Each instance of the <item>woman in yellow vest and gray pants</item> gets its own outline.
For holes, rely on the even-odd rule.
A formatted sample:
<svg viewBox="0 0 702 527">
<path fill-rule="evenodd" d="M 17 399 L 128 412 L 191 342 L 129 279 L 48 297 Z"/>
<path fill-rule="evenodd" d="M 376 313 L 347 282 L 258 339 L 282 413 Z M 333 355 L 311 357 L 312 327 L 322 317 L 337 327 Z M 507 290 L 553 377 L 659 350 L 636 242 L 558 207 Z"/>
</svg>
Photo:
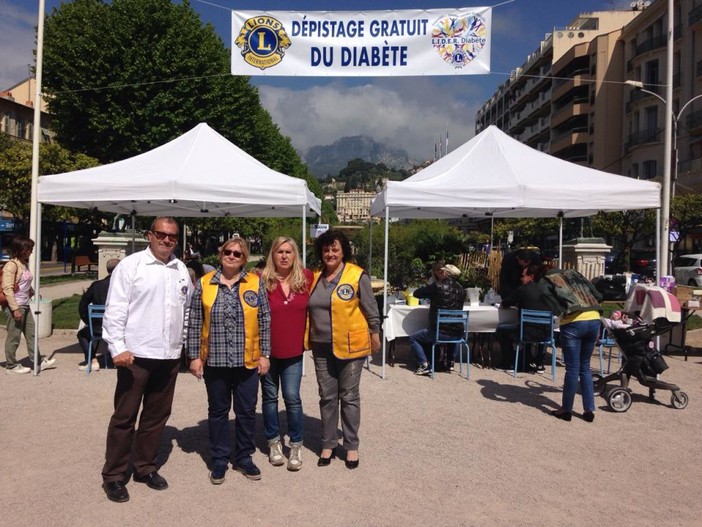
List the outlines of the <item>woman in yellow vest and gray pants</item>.
<svg viewBox="0 0 702 527">
<path fill-rule="evenodd" d="M 317 466 L 328 466 L 338 445 L 337 430 L 340 408 L 344 447 L 346 451 L 345 467 L 355 469 L 359 462 L 358 450 L 359 444 L 358 432 L 360 424 L 360 378 L 365 357 L 379 349 L 380 316 L 369 278 L 363 269 L 349 262 L 351 255 L 350 243 L 341 231 L 329 230 L 315 240 L 315 253 L 322 262 L 322 270 L 315 274 L 309 304 L 309 342 L 313 353 L 320 398 L 320 412 L 322 424 L 322 449 Z"/>
<path fill-rule="evenodd" d="M 265 288 L 258 276 L 245 270 L 249 249 L 245 240 L 237 237 L 226 241 L 219 250 L 221 263 L 220 269 L 206 274 L 198 281 L 190 305 L 186 345 L 191 373 L 199 379 L 204 376 L 208 399 L 208 425 L 212 459 L 211 484 L 223 484 L 230 459 L 234 468 L 250 479 L 257 480 L 261 478 L 260 469 L 253 463 L 256 406 L 258 397 L 259 376 L 264 376 L 269 370 L 270 340 L 270 311 Z M 235 414 L 235 449 L 233 459 L 229 427 L 229 411 L 233 406 Z"/>
</svg>

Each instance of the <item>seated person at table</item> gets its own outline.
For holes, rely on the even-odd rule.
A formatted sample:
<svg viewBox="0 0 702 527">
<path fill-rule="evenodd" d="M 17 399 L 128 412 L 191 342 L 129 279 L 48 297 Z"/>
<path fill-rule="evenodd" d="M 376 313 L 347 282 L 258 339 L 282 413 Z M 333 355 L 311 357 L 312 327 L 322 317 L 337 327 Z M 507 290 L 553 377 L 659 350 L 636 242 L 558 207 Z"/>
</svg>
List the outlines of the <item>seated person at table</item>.
<svg viewBox="0 0 702 527">
<path fill-rule="evenodd" d="M 522 285 L 501 301 L 501 307 L 515 307 L 523 309 L 546 311 L 552 311 L 547 299 L 548 291 L 544 283 L 540 281 L 546 269 L 540 264 L 532 264 L 523 269 L 521 279 Z M 503 359 L 503 368 L 508 369 L 513 369 L 514 347 L 514 339 L 519 339 L 519 324 L 509 324 L 497 327 L 497 334 Z M 548 338 L 548 327 L 526 323 L 524 331 L 526 340 L 540 341 Z M 545 372 L 544 366 L 545 346 L 539 345 L 536 354 L 535 360 L 537 372 Z"/>
<path fill-rule="evenodd" d="M 409 338 L 410 346 L 417 359 L 419 366 L 414 374 L 421 375 L 430 374 L 432 370 L 429 366 L 427 356 L 436 334 L 437 309 L 462 309 L 466 295 L 466 290 L 455 280 L 460 274 L 460 270 L 452 264 L 445 265 L 440 261 L 436 261 L 432 268 L 432 280 L 430 284 L 415 290 L 414 296 L 421 299 L 426 298 L 430 299 L 429 319 L 430 327 L 413 333 Z M 459 324 L 455 328 L 448 325 L 441 327 L 447 329 L 439 334 L 441 338 L 451 338 L 462 335 L 463 327 Z M 450 359 L 452 363 L 453 352 Z"/>
<path fill-rule="evenodd" d="M 81 298 L 79 305 L 79 313 L 81 320 L 85 325 L 78 331 L 77 336 L 85 357 L 85 363 L 79 366 L 79 370 L 84 371 L 88 369 L 88 356 L 90 337 L 89 314 L 89 305 L 104 305 L 106 301 L 111 276 L 114 269 L 121 260 L 114 258 L 107 261 L 106 268 L 108 274 L 104 279 L 93 281 Z M 100 337 L 102 330 L 102 319 L 95 319 L 93 323 L 95 335 Z M 99 362 L 95 352 L 92 356 L 92 361 L 91 371 L 96 371 L 100 369 Z"/>
<path fill-rule="evenodd" d="M 505 254 L 500 270 L 499 279 L 499 293 L 503 299 L 513 293 L 521 284 L 522 270 L 530 264 L 539 264 L 541 259 L 538 254 L 534 251 L 526 249 L 520 249 Z"/>
</svg>

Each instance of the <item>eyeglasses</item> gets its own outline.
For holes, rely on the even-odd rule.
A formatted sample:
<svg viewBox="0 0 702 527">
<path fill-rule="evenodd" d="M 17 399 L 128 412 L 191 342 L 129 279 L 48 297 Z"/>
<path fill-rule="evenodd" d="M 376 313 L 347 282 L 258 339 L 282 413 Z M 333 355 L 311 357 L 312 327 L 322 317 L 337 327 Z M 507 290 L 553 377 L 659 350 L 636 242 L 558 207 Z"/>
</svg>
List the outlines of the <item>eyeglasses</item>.
<svg viewBox="0 0 702 527">
<path fill-rule="evenodd" d="M 228 256 L 232 255 L 236 258 L 241 258 L 243 255 L 243 253 L 239 251 L 235 250 L 228 249 L 224 249 L 222 252 L 224 256 Z"/>
<path fill-rule="evenodd" d="M 171 242 L 177 243 L 178 241 L 179 234 L 177 233 L 173 234 L 155 230 L 153 231 L 149 231 L 159 240 L 163 240 L 167 237 Z"/>
</svg>

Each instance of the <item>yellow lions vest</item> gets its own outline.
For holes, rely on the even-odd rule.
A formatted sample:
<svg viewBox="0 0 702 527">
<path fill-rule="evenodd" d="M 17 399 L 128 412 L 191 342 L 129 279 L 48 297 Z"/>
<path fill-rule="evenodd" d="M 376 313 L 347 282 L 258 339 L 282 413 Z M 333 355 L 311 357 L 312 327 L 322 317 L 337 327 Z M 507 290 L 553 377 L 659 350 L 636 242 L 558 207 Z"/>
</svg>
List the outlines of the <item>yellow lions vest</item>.
<svg viewBox="0 0 702 527">
<path fill-rule="evenodd" d="M 371 346 L 370 333 L 367 321 L 360 307 L 359 292 L 359 282 L 364 270 L 360 267 L 347 262 L 337 285 L 331 295 L 331 324 L 333 353 L 337 358 L 345 360 L 363 357 L 371 354 Z M 315 272 L 312 290 L 313 292 L 321 277 L 321 272 Z"/>
<path fill-rule="evenodd" d="M 259 276 L 253 273 L 247 273 L 244 279 L 239 281 L 239 298 L 244 314 L 244 332 L 245 340 L 244 359 L 246 368 L 253 369 L 257 367 L 260 354 L 260 342 L 258 320 L 259 293 L 260 281 Z M 203 308 L 204 312 L 201 336 L 201 344 L 200 357 L 205 363 L 208 355 L 208 343 L 211 318 L 211 311 L 218 292 L 219 284 L 210 282 L 216 271 L 212 271 L 201 278 Z"/>
</svg>

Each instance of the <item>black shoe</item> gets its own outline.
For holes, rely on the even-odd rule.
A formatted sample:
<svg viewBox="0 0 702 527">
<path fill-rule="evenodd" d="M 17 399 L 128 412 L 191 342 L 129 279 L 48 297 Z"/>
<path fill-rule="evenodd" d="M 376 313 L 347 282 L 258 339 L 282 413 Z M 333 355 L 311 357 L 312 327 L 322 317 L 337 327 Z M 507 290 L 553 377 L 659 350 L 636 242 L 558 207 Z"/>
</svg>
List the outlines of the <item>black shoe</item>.
<svg viewBox="0 0 702 527">
<path fill-rule="evenodd" d="M 234 467 L 237 471 L 241 473 L 246 477 L 251 480 L 261 480 L 261 473 L 258 467 L 250 460 L 248 460 L 238 464 Z"/>
<path fill-rule="evenodd" d="M 104 482 L 102 486 L 109 500 L 115 502 L 121 503 L 129 501 L 129 495 L 128 491 L 126 487 L 122 481 L 113 481 L 111 482 Z"/>
<path fill-rule="evenodd" d="M 332 450 L 332 454 L 328 457 L 319 457 L 317 462 L 317 466 L 320 467 L 324 467 L 329 466 L 332 460 L 335 456 L 334 452 Z"/>
<path fill-rule="evenodd" d="M 588 411 L 584 412 L 582 416 L 585 421 L 590 423 L 594 421 L 595 416 L 594 412 L 593 412 Z"/>
<path fill-rule="evenodd" d="M 168 484 L 166 480 L 155 471 L 143 476 L 134 475 L 134 480 L 138 482 L 145 483 L 150 488 L 154 490 L 164 490 L 168 488 Z"/>
<path fill-rule="evenodd" d="M 543 364 L 540 364 L 536 366 L 536 372 L 539 373 L 543 373 L 545 372 L 545 368 Z"/>
<path fill-rule="evenodd" d="M 210 480 L 213 485 L 220 485 L 225 481 L 226 473 L 228 469 L 228 465 L 216 465 L 210 473 Z"/>
<path fill-rule="evenodd" d="M 355 460 L 347 460 L 345 461 L 345 465 L 347 469 L 356 469 L 359 465 L 359 460 L 357 459 Z"/>
<path fill-rule="evenodd" d="M 552 415 L 557 418 L 564 421 L 570 422 L 572 418 L 572 412 L 568 412 L 560 410 L 555 410 L 551 412 L 551 416 Z"/>
</svg>

